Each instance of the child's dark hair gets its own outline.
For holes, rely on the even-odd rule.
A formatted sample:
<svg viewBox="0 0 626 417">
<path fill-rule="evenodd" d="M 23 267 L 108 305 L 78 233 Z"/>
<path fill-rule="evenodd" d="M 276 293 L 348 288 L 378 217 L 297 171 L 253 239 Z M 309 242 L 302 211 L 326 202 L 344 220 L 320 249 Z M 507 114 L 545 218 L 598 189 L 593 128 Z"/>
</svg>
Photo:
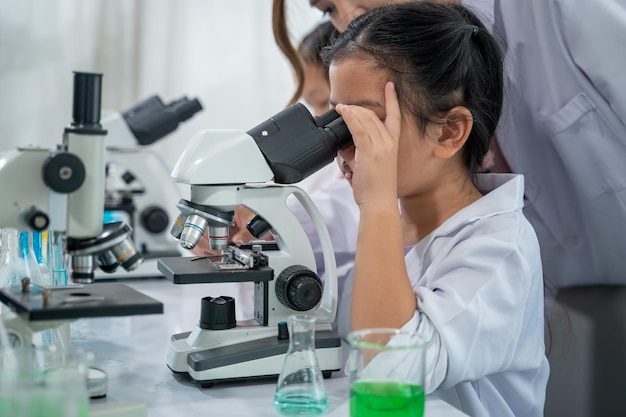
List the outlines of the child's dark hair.
<svg viewBox="0 0 626 417">
<path fill-rule="evenodd" d="M 296 88 L 287 105 L 292 105 L 298 101 L 302 95 L 304 86 L 304 63 L 318 64 L 321 66 L 326 66 L 320 57 L 321 47 L 327 45 L 336 32 L 333 25 L 330 21 L 324 22 L 319 25 L 303 38 L 297 50 L 292 43 L 287 26 L 287 10 L 285 0 L 273 0 L 272 11 L 272 28 L 276 44 L 288 60 L 293 70 L 296 83 Z M 328 75 L 327 70 L 323 74 Z"/>
<path fill-rule="evenodd" d="M 498 44 L 479 19 L 469 10 L 461 5 L 424 2 L 409 2 L 374 9 L 354 20 L 343 34 L 337 37 L 333 44 L 323 50 L 323 58 L 327 65 L 349 58 L 361 57 L 372 61 L 376 67 L 388 71 L 390 81 L 394 82 L 401 107 L 409 111 L 416 117 L 419 126 L 424 132 L 428 124 L 434 122 L 455 106 L 463 106 L 471 112 L 473 120 L 473 128 L 463 150 L 465 164 L 471 175 L 479 170 L 483 157 L 487 152 L 501 112 L 503 99 L 503 54 Z"/>
<path fill-rule="evenodd" d="M 303 38 L 299 45 L 297 50 L 302 61 L 306 64 L 315 65 L 322 69 L 327 81 L 328 79 L 328 74 L 327 67 L 321 57 L 321 52 L 324 47 L 330 44 L 331 40 L 335 35 L 336 31 L 331 21 L 325 21 L 318 25 Z"/>
</svg>

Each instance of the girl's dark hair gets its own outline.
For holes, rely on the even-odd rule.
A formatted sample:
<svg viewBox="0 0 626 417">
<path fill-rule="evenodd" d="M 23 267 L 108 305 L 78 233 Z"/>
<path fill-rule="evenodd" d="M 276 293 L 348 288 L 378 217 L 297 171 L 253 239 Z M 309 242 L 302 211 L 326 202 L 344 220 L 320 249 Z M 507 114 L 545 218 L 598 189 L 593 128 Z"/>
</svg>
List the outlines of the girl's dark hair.
<svg viewBox="0 0 626 417">
<path fill-rule="evenodd" d="M 498 44 L 479 19 L 469 10 L 462 5 L 425 2 L 410 2 L 373 9 L 353 21 L 344 33 L 337 37 L 333 44 L 322 51 L 323 58 L 327 65 L 349 58 L 364 58 L 372 61 L 376 68 L 388 71 L 390 81 L 394 82 L 401 107 L 415 116 L 419 127 L 424 131 L 429 123 L 434 122 L 456 106 L 464 106 L 472 113 L 473 127 L 463 150 L 464 162 L 471 174 L 478 172 L 484 156 L 487 152 L 501 112 L 503 99 L 503 54 Z"/>
<path fill-rule="evenodd" d="M 325 21 L 315 27 L 313 30 L 306 34 L 300 43 L 297 50 L 300 57 L 305 64 L 315 65 L 322 69 L 327 81 L 328 81 L 328 71 L 326 65 L 322 59 L 321 54 L 322 49 L 329 45 L 334 36 L 336 36 L 336 31 L 331 21 Z"/>
</svg>

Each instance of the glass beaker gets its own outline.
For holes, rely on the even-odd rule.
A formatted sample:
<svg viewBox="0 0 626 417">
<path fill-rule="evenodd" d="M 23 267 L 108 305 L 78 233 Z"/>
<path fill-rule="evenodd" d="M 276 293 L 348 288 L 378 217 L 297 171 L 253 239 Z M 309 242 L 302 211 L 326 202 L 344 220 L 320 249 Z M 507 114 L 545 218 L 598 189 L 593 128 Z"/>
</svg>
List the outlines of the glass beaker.
<svg viewBox="0 0 626 417">
<path fill-rule="evenodd" d="M 315 351 L 315 327 L 316 317 L 304 314 L 288 316 L 289 326 L 289 346 L 278 381 L 274 399 L 275 408 L 279 413 L 289 416 L 313 416 L 323 414 L 328 409 L 328 401 L 323 382 L 323 377 Z"/>
<path fill-rule="evenodd" d="M 348 361 L 348 369 L 350 377 L 350 417 L 424 417 L 425 395 L 424 385 L 425 377 L 425 355 L 429 341 L 414 332 L 380 328 L 382 329 L 365 329 L 349 333 L 347 339 L 350 345 L 350 355 Z"/>
<path fill-rule="evenodd" d="M 69 350 L 59 349 L 54 346 L 48 346 L 43 348 L 26 348 L 12 351 L 13 357 L 11 366 L 7 367 L 7 360 L 0 369 L 0 417 L 88 417 L 89 411 L 89 400 L 85 375 L 92 358 L 91 354 L 75 347 Z"/>
</svg>

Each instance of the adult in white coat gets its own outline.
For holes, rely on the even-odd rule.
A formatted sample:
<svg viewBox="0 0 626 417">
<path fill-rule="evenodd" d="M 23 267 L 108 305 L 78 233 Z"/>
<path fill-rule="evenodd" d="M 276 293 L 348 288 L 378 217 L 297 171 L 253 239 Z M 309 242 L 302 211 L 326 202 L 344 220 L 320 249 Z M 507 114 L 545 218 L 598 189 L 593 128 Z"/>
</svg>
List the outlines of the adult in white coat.
<svg viewBox="0 0 626 417">
<path fill-rule="evenodd" d="M 559 288 L 581 285 L 626 284 L 624 261 L 626 254 L 626 95 L 626 5 L 623 1 L 543 0 L 509 1 L 495 0 L 494 31 L 503 38 L 507 48 L 508 97 L 509 101 L 498 132 L 498 142 L 511 171 L 524 174 L 526 181 L 526 213 L 540 239 L 545 277 L 549 283 Z"/>
<path fill-rule="evenodd" d="M 355 145 L 340 152 L 351 180 L 360 216 L 350 312 L 350 329 L 388 327 L 415 330 L 433 340 L 427 349 L 426 393 L 442 398 L 472 416 L 542 416 L 548 372 L 543 340 L 543 280 L 539 245 L 533 228 L 523 214 L 523 177 L 511 174 L 477 174 L 499 119 L 503 97 L 503 61 L 498 45 L 479 20 L 463 6 L 420 2 L 412 2 L 374 9 L 355 19 L 324 54 L 330 65 L 331 99 L 351 131 Z"/>
</svg>

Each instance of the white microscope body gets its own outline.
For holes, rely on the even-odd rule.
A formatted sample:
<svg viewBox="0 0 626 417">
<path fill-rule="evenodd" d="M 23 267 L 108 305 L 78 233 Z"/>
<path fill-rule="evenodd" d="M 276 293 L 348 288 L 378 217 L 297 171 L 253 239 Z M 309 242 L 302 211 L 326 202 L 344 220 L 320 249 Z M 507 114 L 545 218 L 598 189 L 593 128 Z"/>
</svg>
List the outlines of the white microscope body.
<svg viewBox="0 0 626 417">
<path fill-rule="evenodd" d="M 224 256 L 217 261 L 201 258 L 160 259 L 159 268 L 166 277 L 176 283 L 225 282 L 255 281 L 254 320 L 233 324 L 228 328 L 213 328 L 202 320 L 191 332 L 173 335 L 168 353 L 167 364 L 174 372 L 187 373 L 195 380 L 209 385 L 220 380 L 279 375 L 289 341 L 279 337 L 289 315 L 301 313 L 316 316 L 316 351 L 322 372 L 327 376 L 341 368 L 341 339 L 332 332 L 331 325 L 335 318 L 338 298 L 336 265 L 330 238 L 324 222 L 315 205 L 304 191 L 297 187 L 276 183 L 298 181 L 333 159 L 339 146 L 326 148 L 323 163 L 317 155 L 312 164 L 296 174 L 289 168 L 280 174 L 283 161 L 272 161 L 271 150 L 258 144 L 266 136 L 271 136 L 273 132 L 295 143 L 299 141 L 305 155 L 310 144 L 281 127 L 279 114 L 276 122 L 271 118 L 268 129 L 261 125 L 247 133 L 231 130 L 205 130 L 195 135 L 176 164 L 171 180 L 191 186 L 190 201 L 181 200 L 178 205 L 185 223 L 179 238 L 187 250 L 195 246 L 207 227 L 213 248 L 223 249 Z M 251 249 L 225 244 L 234 209 L 239 206 L 248 207 L 265 221 L 275 240 L 274 246 L 252 245 Z M 306 233 L 287 205 L 287 198 L 292 195 L 297 198 L 312 218 L 322 245 L 325 270 L 324 283 L 317 276 L 315 258 Z M 295 130 L 313 130 L 316 139 L 323 126 L 318 126 L 305 108 L 292 106 L 284 111 L 288 119 L 304 117 L 296 125 Z M 274 148 L 280 148 L 279 137 L 267 141 Z M 251 267 L 255 256 L 268 261 Z M 236 300 L 245 303 L 254 300 Z"/>
</svg>

